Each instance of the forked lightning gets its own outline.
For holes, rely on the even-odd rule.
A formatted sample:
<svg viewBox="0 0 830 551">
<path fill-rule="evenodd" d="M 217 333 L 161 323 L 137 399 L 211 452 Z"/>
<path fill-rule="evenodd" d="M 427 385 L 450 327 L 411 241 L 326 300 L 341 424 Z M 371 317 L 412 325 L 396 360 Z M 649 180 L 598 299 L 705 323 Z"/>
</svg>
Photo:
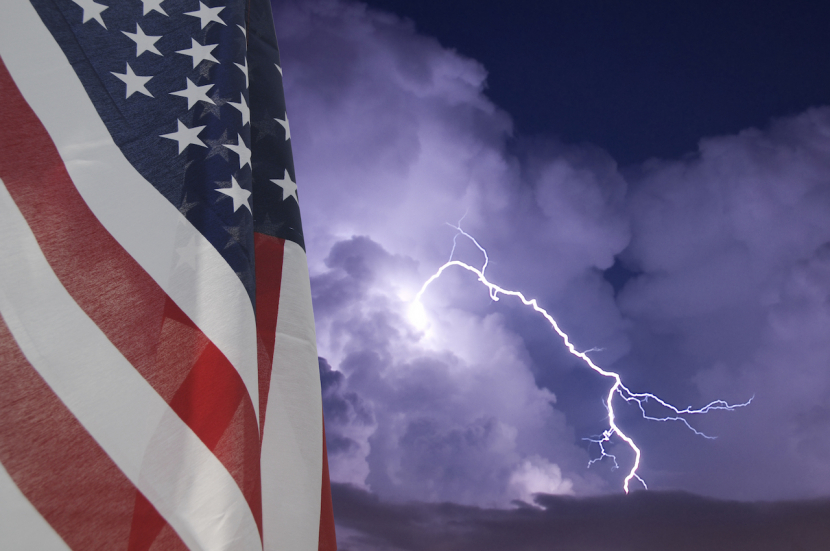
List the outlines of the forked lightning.
<svg viewBox="0 0 830 551">
<path fill-rule="evenodd" d="M 608 415 L 608 428 L 599 436 L 585 439 L 598 444 L 600 451 L 600 456 L 590 461 L 589 465 L 608 457 L 618 466 L 616 457 L 606 451 L 605 444 L 615 435 L 629 446 L 634 453 L 633 465 L 624 480 L 623 488 L 628 494 L 631 481 L 636 478 L 646 489 L 646 483 L 637 473 L 640 465 L 641 451 L 632 438 L 623 432 L 617 424 L 613 401 L 615 393 L 628 402 L 636 402 L 641 411 L 643 418 L 660 422 L 674 421 L 682 423 L 696 434 L 708 439 L 714 438 L 694 428 L 683 415 L 705 414 L 715 410 L 731 411 L 751 404 L 753 397 L 741 404 L 730 404 L 722 400 L 716 400 L 703 407 L 695 409 L 689 407 L 682 409 L 668 403 L 655 395 L 648 393 L 634 393 L 623 384 L 619 373 L 605 370 L 594 363 L 587 354 L 595 349 L 580 352 L 576 349 L 568 336 L 549 313 L 538 305 L 536 299 L 527 299 L 521 292 L 507 290 L 491 282 L 484 276 L 489 260 L 486 250 L 470 235 L 460 228 L 460 221 L 458 225 L 449 225 L 457 230 L 453 240 L 453 245 L 449 260 L 436 271 L 423 285 L 415 297 L 413 303 L 417 304 L 430 284 L 441 276 L 445 270 L 453 266 L 457 266 L 475 274 L 480 282 L 488 289 L 490 297 L 493 301 L 499 301 L 499 295 L 513 296 L 543 316 L 559 336 L 570 353 L 580 359 L 595 372 L 605 377 L 612 379 L 613 383 L 604 402 Z M 484 255 L 484 263 L 480 269 L 453 258 L 459 235 L 468 238 Z M 645 405 L 650 399 L 671 412 L 667 417 L 652 417 L 646 413 Z"/>
</svg>

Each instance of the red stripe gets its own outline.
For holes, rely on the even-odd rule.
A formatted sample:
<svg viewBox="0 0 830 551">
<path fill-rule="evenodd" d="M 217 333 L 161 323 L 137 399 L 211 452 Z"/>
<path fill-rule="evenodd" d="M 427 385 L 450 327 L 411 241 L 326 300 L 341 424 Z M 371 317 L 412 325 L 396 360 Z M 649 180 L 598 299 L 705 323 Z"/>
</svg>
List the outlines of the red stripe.
<svg viewBox="0 0 830 551">
<path fill-rule="evenodd" d="M 279 307 L 285 240 L 259 233 L 254 233 L 255 251 L 256 297 L 256 319 L 258 342 L 259 398 L 260 428 L 264 427 L 268 395 L 270 388 L 270 383 Z M 260 439 L 264 433 L 260 432 Z"/>
<path fill-rule="evenodd" d="M 235 478 L 247 500 L 261 532 L 261 485 L 259 473 L 259 442 L 255 411 L 239 374 L 230 363 L 98 221 L 75 188 L 49 135 L 20 93 L 0 59 L 0 84 L 3 100 L 0 104 L 0 119 L 6 122 L 5 131 L 0 133 L 0 176 L 32 230 L 49 264 L 72 297 L 108 338 L 217 456 Z M 159 531 L 164 522 L 157 516 L 156 522 L 144 523 L 150 533 Z"/>
<path fill-rule="evenodd" d="M 132 519 L 132 502 L 141 494 L 59 399 L 26 359 L 0 317 L 0 460 L 20 490 L 67 544 L 74 550 L 106 550 L 127 548 Z M 187 549 L 178 536 L 163 520 L 157 543 L 164 549 Z"/>
<path fill-rule="evenodd" d="M 330 482 L 325 434 L 325 425 L 323 422 L 323 463 L 321 493 L 321 505 L 318 544 L 318 551 L 337 551 L 337 547 Z"/>
</svg>

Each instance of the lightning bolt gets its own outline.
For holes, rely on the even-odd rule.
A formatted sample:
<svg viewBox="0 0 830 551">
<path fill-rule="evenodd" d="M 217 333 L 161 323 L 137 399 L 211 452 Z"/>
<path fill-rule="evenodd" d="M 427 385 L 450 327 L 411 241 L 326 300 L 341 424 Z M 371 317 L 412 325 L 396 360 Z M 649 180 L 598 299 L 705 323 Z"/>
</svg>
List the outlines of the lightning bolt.
<svg viewBox="0 0 830 551">
<path fill-rule="evenodd" d="M 638 406 L 644 419 L 661 422 L 680 422 L 697 435 L 707 439 L 715 438 L 695 429 L 683 415 L 703 414 L 717 410 L 732 411 L 749 405 L 755 396 L 743 403 L 730 404 L 722 400 L 715 400 L 700 408 L 679 408 L 650 393 L 634 393 L 623 384 L 620 374 L 602 368 L 595 364 L 586 353 L 597 350 L 593 348 L 583 352 L 576 349 L 569 337 L 560 327 L 556 320 L 543 308 L 538 305 L 536 299 L 528 299 L 520 292 L 505 289 L 491 282 L 484 276 L 489 260 L 486 250 L 477 242 L 475 238 L 463 230 L 459 221 L 457 225 L 447 224 L 456 230 L 449 260 L 436 271 L 430 278 L 426 280 L 413 300 L 413 304 L 418 304 L 429 285 L 441 276 L 447 269 L 456 266 L 475 274 L 478 280 L 488 289 L 490 298 L 494 301 L 499 301 L 499 295 L 516 297 L 526 306 L 530 307 L 545 318 L 564 344 L 568 351 L 595 372 L 613 381 L 606 397 L 603 402 L 608 416 L 608 428 L 599 435 L 585 440 L 598 444 L 600 452 L 599 457 L 590 460 L 588 466 L 607 458 L 613 461 L 615 469 L 619 467 L 616 456 L 606 451 L 605 446 L 615 436 L 627 444 L 634 453 L 633 465 L 624 480 L 623 489 L 628 494 L 632 480 L 636 479 L 647 489 L 645 481 L 637 474 L 640 464 L 642 453 L 632 438 L 622 431 L 617 422 L 613 401 L 616 394 L 628 403 L 635 402 Z M 480 269 L 453 258 L 459 236 L 467 237 L 484 255 L 484 263 Z M 645 406 L 650 400 L 671 412 L 667 416 L 659 417 L 647 415 Z"/>
</svg>

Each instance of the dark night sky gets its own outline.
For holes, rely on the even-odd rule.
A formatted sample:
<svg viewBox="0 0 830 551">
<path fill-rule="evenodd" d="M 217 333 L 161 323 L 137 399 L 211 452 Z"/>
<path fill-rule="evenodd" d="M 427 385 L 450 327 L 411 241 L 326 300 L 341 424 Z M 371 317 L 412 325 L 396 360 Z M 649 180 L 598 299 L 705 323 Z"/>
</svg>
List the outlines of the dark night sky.
<svg viewBox="0 0 830 551">
<path fill-rule="evenodd" d="M 695 150 L 699 138 L 737 132 L 749 127 L 766 125 L 770 118 L 795 114 L 827 102 L 830 86 L 830 3 L 804 0 L 782 2 L 701 0 L 693 2 L 651 0 L 622 2 L 611 0 L 532 2 L 484 2 L 472 0 L 368 0 L 368 4 L 412 19 L 420 32 L 439 38 L 441 44 L 482 62 L 489 72 L 487 95 L 514 118 L 519 134 L 557 134 L 567 142 L 588 142 L 606 149 L 622 165 L 642 162 L 650 157 L 673 158 Z"/>
<path fill-rule="evenodd" d="M 830 548 L 824 521 L 830 486 L 830 4 L 817 2 L 601 1 L 519 3 L 421 0 L 274 0 L 314 305 L 335 508 L 343 551 L 446 549 L 748 549 L 822 550 Z M 615 436 L 605 449 L 617 457 L 590 464 L 601 452 L 593 439 L 609 426 L 604 401 L 611 384 L 569 353 L 544 319 L 508 296 L 495 303 L 471 273 L 449 268 L 414 302 L 423 284 L 450 256 L 481 268 L 484 256 L 471 242 L 446 225 L 463 218 L 463 226 L 487 249 L 489 280 L 534 298 L 557 319 L 574 344 L 601 367 L 618 373 L 633 392 L 652 392 L 683 409 L 721 399 L 736 404 L 755 397 L 747 408 L 687 418 L 707 439 L 678 422 L 654 423 L 617 395 L 614 404 L 618 423 L 643 451 L 639 471 L 650 491 L 622 495 L 623 479 L 635 462 L 632 449 Z M 649 416 L 669 415 L 653 401 L 646 405 Z M 597 517 L 615 530 L 590 529 Z"/>
</svg>

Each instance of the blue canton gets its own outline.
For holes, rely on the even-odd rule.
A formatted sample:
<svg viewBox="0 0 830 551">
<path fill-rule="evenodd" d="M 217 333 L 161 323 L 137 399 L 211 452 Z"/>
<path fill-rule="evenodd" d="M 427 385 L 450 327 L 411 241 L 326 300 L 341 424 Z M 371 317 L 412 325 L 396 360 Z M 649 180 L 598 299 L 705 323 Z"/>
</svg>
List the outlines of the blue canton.
<svg viewBox="0 0 830 551">
<path fill-rule="evenodd" d="M 253 231 L 296 242 L 304 248 L 290 141 L 290 130 L 284 100 L 279 52 L 273 28 L 270 4 L 267 0 L 225 0 L 204 2 L 199 0 L 144 0 L 112 2 L 109 6 L 94 0 L 30 0 L 68 58 L 114 140 L 130 163 L 199 230 L 237 273 L 254 304 L 255 291 Z"/>
</svg>

